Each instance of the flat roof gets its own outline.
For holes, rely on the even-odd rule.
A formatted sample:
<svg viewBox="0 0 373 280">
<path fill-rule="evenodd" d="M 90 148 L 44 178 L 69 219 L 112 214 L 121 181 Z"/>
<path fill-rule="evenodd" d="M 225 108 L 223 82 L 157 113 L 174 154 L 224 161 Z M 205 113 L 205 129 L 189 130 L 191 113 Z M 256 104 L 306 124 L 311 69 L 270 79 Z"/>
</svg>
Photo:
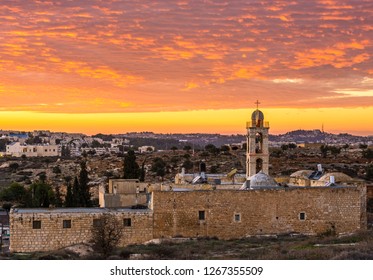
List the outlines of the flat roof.
<svg viewBox="0 0 373 280">
<path fill-rule="evenodd" d="M 10 211 L 13 213 L 25 214 L 28 213 L 50 213 L 48 214 L 55 213 L 100 213 L 121 212 L 131 212 L 129 213 L 140 212 L 147 213 L 153 211 L 150 209 L 141 209 L 119 208 L 15 208 Z"/>
</svg>

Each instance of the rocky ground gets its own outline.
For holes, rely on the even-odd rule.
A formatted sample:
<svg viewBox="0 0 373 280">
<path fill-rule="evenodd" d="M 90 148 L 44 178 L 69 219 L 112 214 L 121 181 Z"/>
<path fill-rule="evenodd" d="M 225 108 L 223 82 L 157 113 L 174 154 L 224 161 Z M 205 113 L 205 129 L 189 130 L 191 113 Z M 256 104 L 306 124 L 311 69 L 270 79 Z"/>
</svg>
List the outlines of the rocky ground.
<svg viewBox="0 0 373 280">
<path fill-rule="evenodd" d="M 167 260 L 221 259 L 280 260 L 329 260 L 333 259 L 338 260 L 373 260 L 373 234 L 372 230 L 368 230 L 351 235 L 341 236 L 322 235 L 309 237 L 310 236 L 292 235 L 270 236 L 254 237 L 232 240 L 219 240 L 215 238 L 188 239 L 156 240 L 145 245 L 133 245 L 122 248 L 116 248 L 108 258 L 113 260 L 128 259 L 144 260 L 169 259 Z M 56 251 L 15 254 L 4 254 L 0 255 L 0 259 L 62 259 L 66 260 L 89 259 L 102 259 L 101 255 L 93 250 L 88 244 L 81 244 Z"/>
<path fill-rule="evenodd" d="M 159 244 L 135 245 L 117 249 L 110 258 L 115 259 L 373 259 L 373 234 L 370 230 L 353 235 L 341 237 L 329 236 L 308 237 L 304 236 L 277 236 L 224 241 L 213 238 L 204 239 L 165 240 Z M 365 179 L 365 167 L 372 162 L 362 157 L 361 149 L 348 149 L 335 156 L 329 155 L 324 159 L 318 150 L 296 148 L 292 150 L 271 149 L 270 166 L 270 174 L 275 177 L 288 175 L 297 170 L 304 169 L 315 169 L 317 164 L 321 163 L 328 172 L 335 171 L 341 171 L 355 178 Z M 163 179 L 167 182 L 172 181 L 176 173 L 180 171 L 184 162 L 188 160 L 194 163 L 188 172 L 198 172 L 199 161 L 205 161 L 207 169 L 207 173 L 212 172 L 226 174 L 234 168 L 243 173 L 245 169 L 245 151 L 239 150 L 226 152 L 212 153 L 200 151 L 194 153 L 180 150 L 174 151 L 163 151 L 137 155 L 137 161 L 141 168 L 143 163 L 147 171 L 145 181 L 151 182 L 163 180 L 150 170 L 154 159 L 158 157 L 163 159 L 167 165 L 167 172 Z M 39 179 L 41 174 L 45 174 L 48 182 L 54 187 L 61 186 L 61 193 L 65 190 L 65 177 L 69 176 L 73 178 L 79 174 L 79 165 L 81 158 L 68 159 L 56 158 L 0 158 L 0 188 L 7 187 L 12 182 L 28 185 Z M 87 156 L 87 163 L 92 193 L 96 197 L 99 184 L 107 184 L 108 178 L 119 178 L 123 176 L 123 157 L 117 156 Z M 6 259 L 100 259 L 100 255 L 95 253 L 86 243 L 62 250 L 51 252 L 27 254 L 12 254 L 4 253 L 0 257 Z"/>
<path fill-rule="evenodd" d="M 143 163 L 146 171 L 145 182 L 161 182 L 162 178 L 166 182 L 172 182 L 175 176 L 179 172 L 186 161 L 191 161 L 194 165 L 187 172 L 193 173 L 198 171 L 200 161 L 206 162 L 207 173 L 217 173 L 226 174 L 235 168 L 241 173 L 245 173 L 245 164 L 246 158 L 245 151 L 241 150 L 213 153 L 205 151 L 189 151 L 178 150 L 174 151 L 162 151 L 144 154 L 137 154 L 137 161 L 141 168 Z M 288 175 L 300 169 L 315 169 L 320 162 L 327 171 L 338 171 L 343 172 L 355 178 L 365 179 L 365 167 L 372 162 L 363 158 L 360 149 L 348 149 L 335 156 L 329 155 L 325 158 L 321 157 L 320 151 L 316 149 L 297 148 L 292 150 L 282 150 L 275 148 L 271 150 L 270 163 L 270 174 L 275 177 Z M 13 181 L 25 185 L 29 185 L 40 178 L 40 174 L 45 174 L 48 182 L 54 187 L 59 186 L 63 194 L 66 188 L 66 177 L 73 178 L 79 174 L 81 158 L 50 158 L 0 158 L 0 189 L 9 186 Z M 86 157 L 93 197 L 97 197 L 99 186 L 107 184 L 109 178 L 121 178 L 123 174 L 123 156 L 114 155 L 98 156 Z M 163 178 L 158 177 L 151 169 L 153 162 L 156 157 L 163 159 L 167 163 L 166 174 Z"/>
</svg>

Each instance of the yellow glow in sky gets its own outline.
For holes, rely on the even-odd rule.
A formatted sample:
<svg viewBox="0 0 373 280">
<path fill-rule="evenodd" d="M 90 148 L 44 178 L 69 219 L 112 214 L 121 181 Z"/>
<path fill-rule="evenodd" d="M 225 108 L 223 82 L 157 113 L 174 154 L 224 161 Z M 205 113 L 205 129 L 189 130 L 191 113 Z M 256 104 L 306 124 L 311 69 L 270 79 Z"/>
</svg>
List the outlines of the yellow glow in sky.
<svg viewBox="0 0 373 280">
<path fill-rule="evenodd" d="M 196 111 L 168 112 L 142 113 L 120 113 L 76 114 L 43 113 L 27 112 L 0 112 L 0 128 L 7 129 L 31 131 L 36 130 L 46 130 L 66 132 L 80 132 L 90 135 L 98 133 L 116 134 L 134 131 L 151 131 L 159 133 L 210 133 L 233 134 L 245 134 L 246 121 L 250 120 L 253 109 L 200 110 Z M 372 130 L 373 107 L 367 107 L 358 109 L 338 108 L 300 109 L 289 108 L 275 109 L 261 108 L 265 116 L 265 121 L 270 122 L 270 133 L 279 134 L 298 129 L 321 129 L 323 124 L 325 131 L 334 133 L 345 132 L 361 135 L 369 135 Z"/>
</svg>

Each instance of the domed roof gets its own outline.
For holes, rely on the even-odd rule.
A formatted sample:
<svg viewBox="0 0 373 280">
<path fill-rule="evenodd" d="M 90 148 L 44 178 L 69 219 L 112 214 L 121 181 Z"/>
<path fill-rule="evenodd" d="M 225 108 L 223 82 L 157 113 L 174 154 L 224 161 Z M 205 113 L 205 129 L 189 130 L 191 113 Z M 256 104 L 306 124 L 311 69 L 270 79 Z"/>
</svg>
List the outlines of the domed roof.
<svg viewBox="0 0 373 280">
<path fill-rule="evenodd" d="M 305 178 L 309 178 L 309 176 L 315 171 L 311 170 L 299 170 L 295 172 L 290 175 L 291 178 L 300 178 L 298 177 Z"/>
<path fill-rule="evenodd" d="M 328 182 L 330 181 L 330 176 L 334 176 L 335 180 L 335 182 L 348 182 L 352 180 L 353 179 L 349 176 L 341 172 L 330 172 L 332 173 L 327 173 L 322 176 L 319 180 L 319 181 L 323 181 Z"/>
<path fill-rule="evenodd" d="M 266 174 L 262 171 L 261 171 L 256 174 L 252 176 L 249 178 L 250 184 L 250 189 L 257 189 L 269 187 L 277 187 L 278 185 L 273 178 Z"/>
<path fill-rule="evenodd" d="M 258 110 L 256 110 L 252 113 L 252 117 L 251 118 L 253 121 L 258 120 L 262 120 L 263 122 L 264 118 L 264 114 L 261 111 L 257 109 Z"/>
</svg>

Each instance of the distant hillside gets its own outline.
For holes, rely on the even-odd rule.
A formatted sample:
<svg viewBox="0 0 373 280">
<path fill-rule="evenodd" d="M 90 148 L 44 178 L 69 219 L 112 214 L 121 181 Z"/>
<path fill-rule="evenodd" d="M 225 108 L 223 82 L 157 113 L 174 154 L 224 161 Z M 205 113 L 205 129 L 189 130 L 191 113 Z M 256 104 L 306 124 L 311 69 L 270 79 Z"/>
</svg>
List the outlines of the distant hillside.
<svg viewBox="0 0 373 280">
<path fill-rule="evenodd" d="M 299 130 L 288 132 L 284 134 L 278 135 L 270 135 L 269 140 L 273 142 L 284 142 L 307 143 L 322 143 L 343 144 L 353 144 L 364 143 L 368 144 L 373 142 L 373 136 L 363 137 L 365 136 L 357 136 L 345 133 L 339 134 L 334 134 L 321 131 L 317 129 L 318 130 Z"/>
<path fill-rule="evenodd" d="M 150 132 L 145 133 L 131 133 L 120 135 L 130 140 L 131 144 L 136 146 L 141 145 L 150 145 L 154 146 L 158 149 L 169 149 L 173 146 L 180 148 L 186 145 L 194 146 L 194 148 L 204 148 L 205 145 L 212 144 L 218 147 L 228 144 L 234 144 L 244 142 L 246 141 L 246 135 L 231 135 L 209 134 L 198 133 L 190 134 L 158 134 Z M 369 144 L 373 144 L 373 136 L 366 137 L 353 135 L 345 133 L 341 134 L 335 134 L 323 132 L 317 129 L 318 130 L 297 130 L 278 135 L 270 135 L 268 139 L 272 142 L 279 143 L 283 142 L 288 143 L 292 142 L 297 143 L 317 143 L 340 144 L 358 144 L 362 143 Z"/>
</svg>

